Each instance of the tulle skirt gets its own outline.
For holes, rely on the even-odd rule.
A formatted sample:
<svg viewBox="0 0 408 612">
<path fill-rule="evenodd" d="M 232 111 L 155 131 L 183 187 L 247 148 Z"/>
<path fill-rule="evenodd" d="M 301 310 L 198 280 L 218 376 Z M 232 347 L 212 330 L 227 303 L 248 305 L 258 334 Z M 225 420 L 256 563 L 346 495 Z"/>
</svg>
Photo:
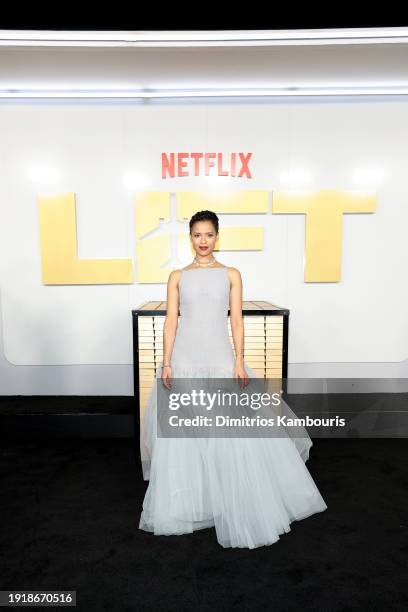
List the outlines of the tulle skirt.
<svg viewBox="0 0 408 612">
<path fill-rule="evenodd" d="M 254 548 L 276 542 L 281 534 L 289 532 L 291 522 L 325 510 L 327 506 L 305 464 L 308 458 L 312 442 L 305 428 L 296 428 L 296 436 L 284 430 L 280 437 L 166 438 L 157 436 L 157 385 L 162 383 L 160 366 L 141 424 L 140 438 L 143 478 L 150 481 L 144 499 L 139 528 L 157 535 L 179 535 L 214 526 L 218 541 L 222 547 Z M 230 369 L 186 368 L 172 367 L 172 378 L 191 378 L 198 377 L 219 378 L 232 376 Z M 289 406 L 282 400 L 281 409 L 287 417 L 297 418 Z M 245 369 L 251 379 L 257 378 L 255 372 L 245 364 Z"/>
</svg>

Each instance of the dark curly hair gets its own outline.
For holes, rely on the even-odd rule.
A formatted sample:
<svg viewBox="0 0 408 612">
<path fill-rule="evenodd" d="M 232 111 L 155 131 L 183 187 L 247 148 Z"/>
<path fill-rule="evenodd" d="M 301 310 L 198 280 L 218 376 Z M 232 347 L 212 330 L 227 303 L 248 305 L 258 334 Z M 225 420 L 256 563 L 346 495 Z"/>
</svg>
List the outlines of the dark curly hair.
<svg viewBox="0 0 408 612">
<path fill-rule="evenodd" d="M 217 234 L 219 229 L 219 223 L 218 216 L 213 212 L 209 210 L 203 210 L 195 213 L 191 218 L 189 222 L 190 234 L 191 234 L 193 226 L 196 222 L 201 221 L 210 221 L 213 225 Z"/>
</svg>

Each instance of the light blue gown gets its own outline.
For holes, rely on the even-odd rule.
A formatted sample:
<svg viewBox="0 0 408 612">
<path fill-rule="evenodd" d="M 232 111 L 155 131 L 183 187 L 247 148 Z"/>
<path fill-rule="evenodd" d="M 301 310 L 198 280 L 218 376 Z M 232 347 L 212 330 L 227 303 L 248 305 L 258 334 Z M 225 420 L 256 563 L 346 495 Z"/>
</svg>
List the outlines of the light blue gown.
<svg viewBox="0 0 408 612">
<path fill-rule="evenodd" d="M 296 427 L 296 434 L 283 432 L 278 437 L 166 438 L 157 436 L 157 385 L 162 385 L 162 363 L 158 369 L 141 425 L 140 441 L 143 476 L 149 483 L 144 499 L 139 528 L 157 535 L 179 535 L 214 526 L 218 542 L 224 547 L 254 548 L 275 543 L 281 534 L 289 532 L 291 522 L 325 510 L 327 506 L 305 464 L 313 443 L 304 427 Z M 228 330 L 228 316 L 230 284 L 226 267 L 216 268 L 195 268 L 182 271 L 179 283 L 180 317 L 171 357 L 172 378 L 234 378 L 235 359 Z M 282 399 L 281 412 L 292 419 L 297 417 Z M 245 363 L 245 370 L 251 380 L 260 377 Z"/>
</svg>

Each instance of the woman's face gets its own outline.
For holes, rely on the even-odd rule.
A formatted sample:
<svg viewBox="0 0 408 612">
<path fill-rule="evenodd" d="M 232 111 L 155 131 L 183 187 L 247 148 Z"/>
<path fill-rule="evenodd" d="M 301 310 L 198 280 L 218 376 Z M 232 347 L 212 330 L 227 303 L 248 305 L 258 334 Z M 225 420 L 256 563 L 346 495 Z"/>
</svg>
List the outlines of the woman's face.
<svg viewBox="0 0 408 612">
<path fill-rule="evenodd" d="M 190 236 L 193 247 L 197 255 L 206 256 L 211 254 L 215 247 L 217 236 L 214 226 L 210 221 L 196 221 L 193 226 Z"/>
</svg>

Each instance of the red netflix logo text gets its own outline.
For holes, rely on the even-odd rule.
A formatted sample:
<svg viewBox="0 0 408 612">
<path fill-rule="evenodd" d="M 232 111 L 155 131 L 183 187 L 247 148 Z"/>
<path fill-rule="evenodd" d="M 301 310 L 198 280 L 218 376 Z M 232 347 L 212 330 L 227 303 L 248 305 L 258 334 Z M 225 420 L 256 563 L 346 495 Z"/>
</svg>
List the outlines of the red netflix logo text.
<svg viewBox="0 0 408 612">
<path fill-rule="evenodd" d="M 162 153 L 162 179 L 169 178 L 195 176 L 207 176 L 211 175 L 253 178 L 248 165 L 253 153 L 231 153 L 229 156 L 222 153 L 189 153 Z M 210 174 L 210 167 L 212 170 Z"/>
</svg>

